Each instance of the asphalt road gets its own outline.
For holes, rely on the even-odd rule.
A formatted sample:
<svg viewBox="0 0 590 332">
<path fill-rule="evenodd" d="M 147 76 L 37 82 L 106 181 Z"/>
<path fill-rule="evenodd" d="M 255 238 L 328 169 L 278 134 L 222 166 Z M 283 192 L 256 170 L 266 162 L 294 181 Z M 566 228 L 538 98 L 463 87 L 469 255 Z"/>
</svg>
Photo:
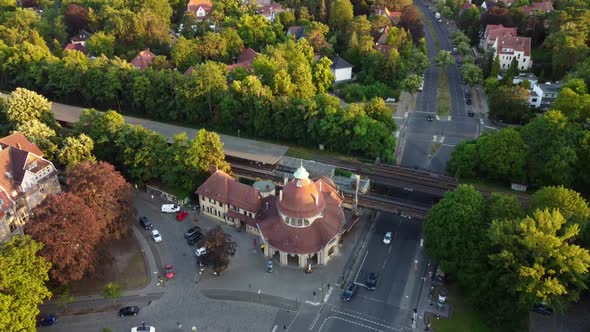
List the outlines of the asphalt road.
<svg viewBox="0 0 590 332">
<path fill-rule="evenodd" d="M 382 213 L 377 221 L 370 237 L 366 251 L 358 253 L 363 257 L 364 261 L 357 273 L 356 281 L 360 286 L 356 294 L 349 303 L 341 299 L 341 291 L 331 296 L 329 300 L 311 322 L 310 330 L 317 331 L 362 331 L 367 330 L 376 331 L 411 331 L 411 322 L 412 310 L 416 305 L 422 275 L 416 271 L 416 260 L 422 257 L 420 243 L 422 231 L 422 221 L 403 218 L 394 214 Z M 377 287 L 374 291 L 369 291 L 363 286 L 369 272 L 376 272 L 379 276 Z M 383 243 L 384 234 L 390 230 L 393 234 L 392 244 L 387 245 Z M 418 262 L 419 270 L 424 262 Z"/>
<path fill-rule="evenodd" d="M 450 117 L 435 117 L 434 121 L 426 121 L 427 114 L 436 115 L 436 94 L 438 78 L 438 68 L 433 60 L 437 53 L 436 40 L 442 50 L 451 50 L 452 46 L 449 33 L 443 23 L 437 22 L 432 12 L 426 7 L 422 1 L 418 0 L 413 3 L 424 13 L 424 27 L 428 57 L 431 61 L 431 66 L 425 71 L 424 90 L 416 94 L 416 107 L 414 112 L 410 112 L 397 120 L 400 129 L 398 149 L 401 149 L 399 161 L 400 165 L 411 168 L 429 170 L 438 173 L 444 173 L 447 162 L 455 145 L 462 141 L 475 139 L 480 135 L 484 126 L 485 119 L 476 117 L 472 118 L 467 116 L 467 110 L 469 106 L 465 105 L 464 91 L 468 86 L 461 84 L 459 70 L 456 65 L 451 65 L 446 68 L 448 80 L 448 86 L 451 97 L 451 110 Z M 427 21 L 431 21 L 432 31 Z"/>
</svg>

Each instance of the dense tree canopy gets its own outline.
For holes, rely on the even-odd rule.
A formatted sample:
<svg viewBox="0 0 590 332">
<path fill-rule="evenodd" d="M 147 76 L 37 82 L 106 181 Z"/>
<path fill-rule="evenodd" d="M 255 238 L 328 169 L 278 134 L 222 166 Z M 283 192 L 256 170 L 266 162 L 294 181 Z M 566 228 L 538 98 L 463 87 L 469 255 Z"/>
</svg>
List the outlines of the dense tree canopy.
<svg viewBox="0 0 590 332">
<path fill-rule="evenodd" d="M 12 332 L 21 331 L 35 331 L 37 322 L 36 318 L 39 313 L 38 305 L 51 296 L 51 293 L 46 286 L 48 279 L 48 272 L 52 265 L 38 254 L 44 245 L 34 241 L 28 236 L 16 235 L 7 242 L 0 244 L 0 289 L 2 289 L 0 297 L 0 307 L 3 313 L 0 317 L 0 330 Z"/>
<path fill-rule="evenodd" d="M 220 273 L 229 267 L 230 258 L 235 255 L 237 246 L 236 242 L 231 239 L 231 235 L 224 232 L 220 226 L 217 226 L 209 231 L 204 235 L 203 241 L 203 245 L 206 249 L 206 254 L 204 258 L 213 268 L 214 272 Z"/>
</svg>

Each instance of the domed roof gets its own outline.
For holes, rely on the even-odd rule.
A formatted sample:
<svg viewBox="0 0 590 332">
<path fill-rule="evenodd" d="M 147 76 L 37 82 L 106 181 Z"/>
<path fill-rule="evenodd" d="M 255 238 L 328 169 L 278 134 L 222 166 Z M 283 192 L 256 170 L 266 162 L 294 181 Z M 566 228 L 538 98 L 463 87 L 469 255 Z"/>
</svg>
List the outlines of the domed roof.
<svg viewBox="0 0 590 332">
<path fill-rule="evenodd" d="M 284 215 L 295 218 L 307 218 L 319 215 L 324 210 L 325 206 L 324 196 L 318 189 L 318 185 L 308 178 L 309 174 L 302 165 L 294 174 L 295 178 L 287 183 L 284 187 L 282 193 L 282 198 L 277 203 L 278 210 Z"/>
</svg>

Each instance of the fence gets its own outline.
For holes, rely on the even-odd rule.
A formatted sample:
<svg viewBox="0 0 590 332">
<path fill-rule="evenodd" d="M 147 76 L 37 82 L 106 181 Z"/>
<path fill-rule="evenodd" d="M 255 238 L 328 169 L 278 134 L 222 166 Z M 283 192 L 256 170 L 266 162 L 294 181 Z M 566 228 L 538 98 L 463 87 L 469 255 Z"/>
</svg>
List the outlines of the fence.
<svg viewBox="0 0 590 332">
<path fill-rule="evenodd" d="M 156 197 L 175 203 L 179 205 L 184 205 L 188 203 L 189 202 L 189 198 L 179 199 L 174 195 L 168 193 L 156 187 L 148 185 L 146 185 L 146 191 L 150 194 Z"/>
</svg>

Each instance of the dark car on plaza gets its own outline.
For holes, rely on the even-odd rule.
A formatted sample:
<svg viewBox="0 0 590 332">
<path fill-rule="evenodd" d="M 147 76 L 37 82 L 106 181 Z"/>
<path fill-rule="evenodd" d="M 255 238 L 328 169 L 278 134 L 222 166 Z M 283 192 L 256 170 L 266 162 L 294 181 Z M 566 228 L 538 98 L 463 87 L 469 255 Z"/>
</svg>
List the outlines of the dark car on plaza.
<svg viewBox="0 0 590 332">
<path fill-rule="evenodd" d="M 192 235 L 196 233 L 200 233 L 201 231 L 200 227 L 198 226 L 194 226 L 187 230 L 187 231 L 184 235 L 185 239 L 187 239 L 192 236 Z"/>
<path fill-rule="evenodd" d="M 468 111 L 468 116 L 470 117 L 474 117 L 475 113 L 472 111 Z"/>
<path fill-rule="evenodd" d="M 128 307 L 121 308 L 118 313 L 120 317 L 127 316 L 134 316 L 138 314 L 140 310 L 139 307 L 135 306 L 126 306 Z"/>
<path fill-rule="evenodd" d="M 371 291 L 376 289 L 376 288 L 378 277 L 377 273 L 373 272 L 370 272 L 368 276 L 365 284 L 366 288 Z"/>
<path fill-rule="evenodd" d="M 37 327 L 53 326 L 54 325 L 57 323 L 57 318 L 55 315 L 49 314 L 51 315 L 47 315 L 41 319 L 37 321 Z"/>
<path fill-rule="evenodd" d="M 152 224 L 147 217 L 143 216 L 139 218 L 140 223 L 142 227 L 146 230 L 151 230 L 153 228 Z"/>
<path fill-rule="evenodd" d="M 432 114 L 428 114 L 426 118 L 428 122 L 429 121 L 433 121 L 434 119 L 433 115 Z"/>
<path fill-rule="evenodd" d="M 202 239 L 203 235 L 200 231 L 198 231 L 194 233 L 189 237 L 187 238 L 187 242 L 189 245 L 193 245 Z"/>
<path fill-rule="evenodd" d="M 546 316 L 550 316 L 553 315 L 553 309 L 544 303 L 540 304 L 534 305 L 532 311 L 539 314 Z"/>
<path fill-rule="evenodd" d="M 471 105 L 472 104 L 472 100 L 470 99 L 466 99 L 466 103 L 467 105 Z"/>
<path fill-rule="evenodd" d="M 344 292 L 342 296 L 344 301 L 350 301 L 352 298 L 356 293 L 358 289 L 358 285 L 355 283 L 351 283 Z"/>
</svg>

